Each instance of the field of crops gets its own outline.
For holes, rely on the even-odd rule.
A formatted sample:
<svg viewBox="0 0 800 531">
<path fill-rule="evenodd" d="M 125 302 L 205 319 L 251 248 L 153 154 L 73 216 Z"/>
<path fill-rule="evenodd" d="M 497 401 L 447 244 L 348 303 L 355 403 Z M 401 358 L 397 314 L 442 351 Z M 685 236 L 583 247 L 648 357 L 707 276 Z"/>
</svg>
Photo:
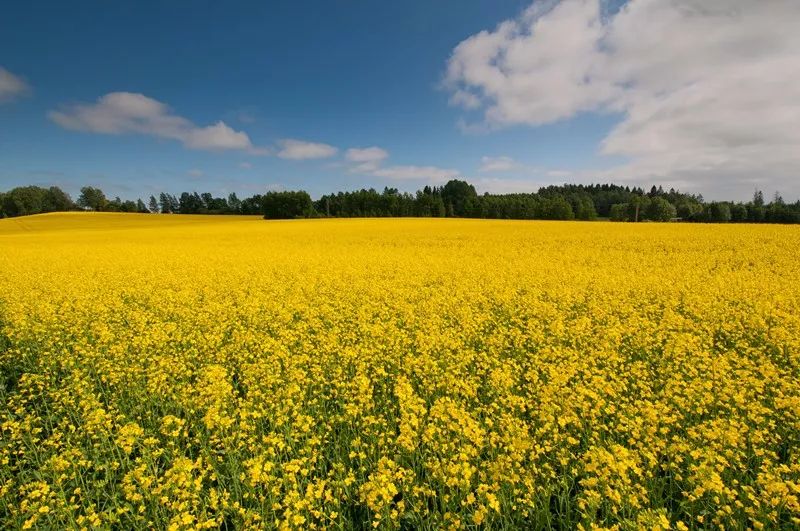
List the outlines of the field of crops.
<svg viewBox="0 0 800 531">
<path fill-rule="evenodd" d="M 790 528 L 800 526 L 800 228 L 779 226 L 582 223 L 436 219 L 263 221 L 258 218 L 66 213 L 0 221 L 0 528 L 329 528 L 663 528 Z"/>
</svg>

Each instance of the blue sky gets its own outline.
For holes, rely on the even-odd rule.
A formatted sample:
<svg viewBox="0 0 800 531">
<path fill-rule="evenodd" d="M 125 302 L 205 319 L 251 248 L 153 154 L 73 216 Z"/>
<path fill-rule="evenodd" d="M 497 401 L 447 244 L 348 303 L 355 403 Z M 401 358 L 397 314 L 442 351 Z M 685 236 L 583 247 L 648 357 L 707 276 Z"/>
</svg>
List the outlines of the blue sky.
<svg viewBox="0 0 800 531">
<path fill-rule="evenodd" d="M 700 153 L 681 144 L 687 123 L 658 123 L 659 149 L 633 118 L 652 93 L 662 94 L 671 76 L 692 75 L 667 62 L 665 79 L 653 80 L 646 65 L 632 62 L 621 45 L 612 47 L 617 55 L 592 55 L 608 38 L 626 42 L 614 28 L 619 6 L 593 0 L 555 2 L 438 0 L 395 2 L 88 2 L 72 5 L 62 2 L 17 3 L 5 7 L 0 26 L 0 75 L 6 75 L 6 96 L 0 79 L 0 189 L 23 184 L 59 184 L 72 193 L 88 183 L 125 198 L 188 190 L 249 195 L 269 188 L 306 189 L 314 195 L 345 189 L 392 186 L 409 191 L 459 175 L 487 191 L 528 191 L 549 183 L 611 181 L 635 184 L 664 183 L 695 191 L 741 197 L 759 183 L 746 176 L 731 176 L 729 166 L 741 160 L 737 145 L 716 143 L 725 109 L 691 124 L 692 131 L 710 129 L 697 143 L 711 147 Z M 792 193 L 793 158 L 764 176 L 760 186 Z M 658 13 L 641 13 L 651 3 L 633 1 L 623 15 L 633 19 Z M 687 155 L 680 165 L 662 154 L 672 145 Z M 623 71 L 639 77 L 605 79 L 601 71 Z M 677 92 L 675 116 L 686 110 L 688 98 Z M 720 42 L 743 33 L 735 22 Z M 614 93 L 618 86 L 643 87 L 638 92 Z M 701 38 L 707 27 L 687 29 Z M 712 158 L 718 166 L 712 176 L 707 169 Z M 698 174 L 691 162 L 707 170 Z M 749 146 L 765 144 L 757 138 Z"/>
</svg>

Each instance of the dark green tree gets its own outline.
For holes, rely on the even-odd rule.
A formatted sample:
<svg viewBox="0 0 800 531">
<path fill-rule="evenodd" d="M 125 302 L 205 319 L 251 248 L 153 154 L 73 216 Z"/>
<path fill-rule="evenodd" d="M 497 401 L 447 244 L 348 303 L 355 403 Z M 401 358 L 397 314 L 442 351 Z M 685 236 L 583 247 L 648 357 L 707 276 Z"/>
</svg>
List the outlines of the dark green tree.
<svg viewBox="0 0 800 531">
<path fill-rule="evenodd" d="M 3 211 L 6 216 L 11 217 L 42 213 L 45 202 L 46 190 L 37 186 L 25 186 L 13 188 L 5 194 L 3 202 Z"/>
<path fill-rule="evenodd" d="M 229 194 L 227 202 L 229 212 L 233 214 L 238 214 L 241 210 L 241 200 L 237 196 L 235 192 Z"/>
<path fill-rule="evenodd" d="M 619 203 L 611 206 L 609 214 L 610 221 L 630 221 L 629 213 L 630 205 L 626 203 Z"/>
<path fill-rule="evenodd" d="M 645 211 L 645 219 L 653 221 L 669 221 L 677 216 L 676 208 L 668 201 L 663 197 L 659 195 L 651 197 Z"/>
<path fill-rule="evenodd" d="M 169 194 L 161 192 L 160 197 L 159 204 L 161 213 L 173 213 L 173 203 Z"/>
<path fill-rule="evenodd" d="M 454 216 L 463 217 L 466 213 L 466 208 L 467 202 L 477 197 L 477 193 L 473 185 L 461 180 L 454 179 L 447 182 L 441 189 L 440 194 L 446 207 L 451 210 Z M 448 205 L 452 205 L 451 209 Z"/>
<path fill-rule="evenodd" d="M 725 223 L 731 221 L 731 210 L 729 204 L 722 202 L 714 202 L 706 205 L 705 213 L 706 221 L 714 223 Z"/>
<path fill-rule="evenodd" d="M 69 195 L 57 186 L 51 186 L 45 193 L 43 201 L 43 212 L 56 212 L 73 210 L 76 206 Z"/>
<path fill-rule="evenodd" d="M 313 214 L 313 203 L 308 193 L 304 191 L 269 191 L 262 198 L 262 206 L 265 219 L 290 219 L 306 217 L 311 217 Z"/>
<path fill-rule="evenodd" d="M 99 188 L 88 186 L 81 188 L 81 192 L 76 204 L 82 208 L 97 211 L 103 211 L 108 205 L 108 201 L 104 193 Z"/>
<path fill-rule="evenodd" d="M 730 205 L 731 217 L 731 221 L 736 222 L 743 222 L 747 221 L 748 216 L 748 212 L 747 208 L 744 204 L 740 203 Z"/>
</svg>

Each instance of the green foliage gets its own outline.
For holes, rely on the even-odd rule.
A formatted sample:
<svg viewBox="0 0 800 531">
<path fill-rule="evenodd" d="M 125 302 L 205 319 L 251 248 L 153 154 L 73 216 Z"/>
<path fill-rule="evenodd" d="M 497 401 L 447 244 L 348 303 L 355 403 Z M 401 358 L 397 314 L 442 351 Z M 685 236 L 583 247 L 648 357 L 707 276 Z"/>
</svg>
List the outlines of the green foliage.
<svg viewBox="0 0 800 531">
<path fill-rule="evenodd" d="M 33 186 L 26 186 L 12 189 L 0 195 L 0 217 L 12 217 L 50 212 L 71 210 L 76 207 L 67 193 L 55 186 L 48 188 Z"/>
<path fill-rule="evenodd" d="M 262 205 L 265 219 L 291 219 L 305 217 L 312 217 L 314 213 L 313 203 L 308 193 L 304 191 L 271 191 L 263 196 Z"/>
<path fill-rule="evenodd" d="M 212 193 L 184 192 L 177 196 L 167 193 L 149 197 L 148 202 L 106 198 L 102 190 L 92 187 L 83 187 L 77 203 L 80 208 L 103 211 L 152 213 L 261 215 L 271 219 L 283 219 L 301 217 L 456 217 L 502 219 L 593 220 L 600 217 L 616 221 L 669 221 L 674 219 L 695 222 L 800 223 L 800 201 L 788 203 L 777 193 L 769 204 L 764 201 L 763 193 L 757 189 L 749 203 L 713 202 L 705 204 L 702 197 L 654 186 L 647 193 L 641 188 L 604 184 L 547 186 L 534 193 L 478 194 L 473 186 L 464 180 L 451 180 L 441 187 L 427 186 L 413 194 L 386 187 L 381 193 L 371 188 L 325 195 L 313 202 L 307 192 L 271 192 L 241 199 L 233 192 L 226 197 L 215 197 Z M 0 218 L 75 209 L 76 205 L 66 193 L 57 187 L 25 186 L 0 193 Z"/>
<path fill-rule="evenodd" d="M 740 203 L 737 203 L 730 206 L 731 214 L 731 221 L 736 222 L 743 222 L 747 221 L 748 217 L 748 210 L 746 206 Z"/>
<path fill-rule="evenodd" d="M 676 206 L 677 216 L 680 219 L 686 221 L 696 220 L 703 212 L 703 205 L 698 202 L 690 200 L 682 200 L 673 204 Z"/>
<path fill-rule="evenodd" d="M 587 221 L 596 219 L 597 213 L 592 199 L 588 194 L 584 193 L 582 194 L 572 194 L 569 198 L 570 204 L 574 213 L 575 219 Z"/>
<path fill-rule="evenodd" d="M 714 202 L 707 205 L 704 211 L 705 221 L 716 223 L 725 223 L 731 221 L 731 210 L 728 203 L 720 202 Z"/>
<path fill-rule="evenodd" d="M 626 203 L 613 204 L 610 210 L 609 217 L 611 221 L 629 221 L 631 220 L 628 214 L 629 213 L 630 205 Z"/>
<path fill-rule="evenodd" d="M 103 191 L 98 188 L 87 186 L 82 188 L 77 203 L 81 208 L 97 211 L 104 211 L 109 204 Z"/>
<path fill-rule="evenodd" d="M 542 205 L 540 218 L 551 220 L 571 220 L 575 218 L 572 206 L 563 196 L 556 196 L 545 199 Z"/>
<path fill-rule="evenodd" d="M 453 216 L 461 217 L 465 216 L 468 202 L 477 198 L 477 193 L 473 185 L 461 180 L 451 180 L 442 187 L 440 194 L 445 204 L 449 206 Z"/>
<path fill-rule="evenodd" d="M 645 210 L 645 218 L 652 221 L 669 221 L 677 216 L 676 208 L 663 197 L 654 197 L 649 200 L 649 202 Z"/>
</svg>

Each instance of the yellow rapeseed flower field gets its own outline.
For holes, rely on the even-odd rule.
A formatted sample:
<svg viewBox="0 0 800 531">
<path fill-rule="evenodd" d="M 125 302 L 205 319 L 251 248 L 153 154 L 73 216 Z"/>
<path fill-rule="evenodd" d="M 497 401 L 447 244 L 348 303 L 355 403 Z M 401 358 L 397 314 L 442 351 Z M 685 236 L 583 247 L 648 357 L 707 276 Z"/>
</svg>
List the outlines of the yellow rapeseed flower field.
<svg viewBox="0 0 800 531">
<path fill-rule="evenodd" d="M 586 223 L 428 219 L 265 221 L 246 217 L 70 213 L 0 220 L 0 527 L 41 529 L 438 528 L 795 528 L 800 525 L 800 228 L 783 226 Z"/>
</svg>

